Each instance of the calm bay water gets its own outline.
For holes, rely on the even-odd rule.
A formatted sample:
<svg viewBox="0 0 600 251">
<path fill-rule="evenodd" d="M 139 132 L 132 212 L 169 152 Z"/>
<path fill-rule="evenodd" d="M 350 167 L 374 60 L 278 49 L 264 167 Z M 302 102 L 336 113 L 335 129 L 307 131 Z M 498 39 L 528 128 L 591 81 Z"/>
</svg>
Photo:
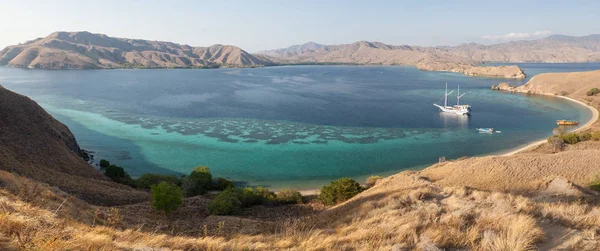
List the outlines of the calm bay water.
<svg viewBox="0 0 600 251">
<path fill-rule="evenodd" d="M 373 174 L 391 174 L 404 169 L 420 167 L 436 162 L 441 155 L 449 159 L 505 151 L 550 135 L 556 119 L 588 120 L 592 115 L 581 106 L 559 98 L 502 93 L 491 91 L 489 86 L 500 83 L 499 79 L 475 78 L 449 73 L 419 71 L 411 67 L 361 66 L 294 66 L 247 69 L 173 70 L 125 70 L 53 71 L 0 68 L 0 84 L 9 89 L 31 97 L 72 130 L 83 148 L 94 151 L 97 159 L 104 158 L 124 167 L 134 176 L 149 172 L 172 173 L 188 173 L 195 166 L 207 164 L 216 175 L 265 186 L 306 188 L 318 186 L 332 179 L 347 176 L 359 178 Z M 453 90 L 459 84 L 465 95 L 461 102 L 470 104 L 474 109 L 470 117 L 440 114 L 432 103 L 443 102 L 444 82 Z M 528 75 L 549 72 L 600 69 L 600 64 L 522 64 Z M 502 134 L 479 134 L 474 129 L 479 127 L 493 127 Z M 512 85 L 520 85 L 527 81 L 507 81 Z M 449 101 L 456 102 L 453 94 Z"/>
</svg>

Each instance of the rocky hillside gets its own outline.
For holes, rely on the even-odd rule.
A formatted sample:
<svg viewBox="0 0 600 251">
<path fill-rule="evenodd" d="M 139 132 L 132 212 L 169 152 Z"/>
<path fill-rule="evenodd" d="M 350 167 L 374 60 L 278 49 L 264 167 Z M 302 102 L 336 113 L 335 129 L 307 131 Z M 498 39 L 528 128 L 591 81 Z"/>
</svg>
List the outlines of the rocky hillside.
<svg viewBox="0 0 600 251">
<path fill-rule="evenodd" d="M 44 38 L 40 38 L 18 45 L 10 46 L 0 51 L 0 65 L 7 65 L 11 67 L 52 69 L 93 69 L 116 68 L 171 68 L 184 67 L 188 68 L 201 67 L 255 67 L 273 64 L 265 57 L 256 57 L 235 46 L 227 45 L 215 45 L 208 47 L 194 47 L 167 42 L 153 41 L 110 37 L 102 34 L 94 34 L 87 32 L 55 32 Z"/>
<path fill-rule="evenodd" d="M 112 205 L 130 203 L 145 200 L 146 195 L 125 186 L 114 183 L 82 159 L 80 155 L 81 151 L 74 137 L 66 126 L 53 118 L 31 99 L 8 90 L 0 86 L 0 169 L 50 184 L 93 204 Z"/>
</svg>

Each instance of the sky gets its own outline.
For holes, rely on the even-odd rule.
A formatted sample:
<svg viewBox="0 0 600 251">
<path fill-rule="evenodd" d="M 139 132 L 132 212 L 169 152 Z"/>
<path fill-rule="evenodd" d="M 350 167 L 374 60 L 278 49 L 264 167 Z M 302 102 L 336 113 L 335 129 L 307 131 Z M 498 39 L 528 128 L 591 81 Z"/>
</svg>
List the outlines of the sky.
<svg viewBox="0 0 600 251">
<path fill-rule="evenodd" d="M 531 0 L 469 1 L 453 1 L 347 0 L 343 1 L 317 0 L 281 0 L 277 1 L 257 0 L 231 0 L 193 1 L 173 0 L 169 1 L 137 0 L 72 1 L 62 0 L 48 1 L 0 0 L 0 48 L 44 36 L 56 31 L 87 31 L 117 37 L 167 41 L 194 46 L 209 46 L 215 44 L 225 44 L 236 45 L 249 52 L 280 48 L 312 41 L 323 44 L 344 44 L 362 40 L 377 41 L 395 45 L 419 45 L 423 46 L 450 45 L 472 42 L 487 44 L 513 40 L 534 39 L 554 34 L 580 36 L 600 33 L 600 0 L 544 1 Z"/>
</svg>

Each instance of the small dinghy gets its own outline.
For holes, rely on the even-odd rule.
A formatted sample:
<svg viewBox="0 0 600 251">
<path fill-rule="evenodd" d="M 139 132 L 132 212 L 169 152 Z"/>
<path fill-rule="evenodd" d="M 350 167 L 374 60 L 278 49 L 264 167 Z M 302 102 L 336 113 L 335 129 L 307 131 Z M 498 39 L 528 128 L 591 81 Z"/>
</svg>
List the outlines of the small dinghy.
<svg viewBox="0 0 600 251">
<path fill-rule="evenodd" d="M 476 129 L 478 132 L 489 133 L 493 133 L 494 131 L 494 129 L 492 128 L 478 128 Z"/>
</svg>

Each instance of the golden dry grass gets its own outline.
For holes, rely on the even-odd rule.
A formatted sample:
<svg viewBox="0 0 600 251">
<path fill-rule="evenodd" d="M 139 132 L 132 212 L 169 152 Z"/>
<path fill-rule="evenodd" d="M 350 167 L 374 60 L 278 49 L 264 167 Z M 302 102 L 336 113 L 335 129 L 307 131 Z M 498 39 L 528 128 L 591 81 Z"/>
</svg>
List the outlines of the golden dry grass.
<svg viewBox="0 0 600 251">
<path fill-rule="evenodd" d="M 375 186 L 347 202 L 312 216 L 279 221 L 274 227 L 266 227 L 253 234 L 238 234 L 234 228 L 227 228 L 227 224 L 253 224 L 257 222 L 242 222 L 242 218 L 230 217 L 214 219 L 224 225 L 221 229 L 211 229 L 197 236 L 190 236 L 175 232 L 169 234 L 142 230 L 126 224 L 111 224 L 105 215 L 92 222 L 88 219 L 98 217 L 95 213 L 79 215 L 79 219 L 54 213 L 56 204 L 35 205 L 43 196 L 36 197 L 30 202 L 25 202 L 18 196 L 4 189 L 0 195 L 0 247 L 29 250 L 119 250 L 153 248 L 166 248 L 170 250 L 392 250 L 434 250 L 453 249 L 476 250 L 534 250 L 549 241 L 548 226 L 570 230 L 575 232 L 556 245 L 590 251 L 600 247 L 598 213 L 600 209 L 595 202 L 551 202 L 538 197 L 534 198 L 497 192 L 488 192 L 462 187 L 443 187 L 419 177 L 413 172 L 405 172 L 382 180 Z M 61 197 L 49 189 L 48 194 Z M 72 204 L 81 202 L 67 202 L 63 206 Z"/>
</svg>

